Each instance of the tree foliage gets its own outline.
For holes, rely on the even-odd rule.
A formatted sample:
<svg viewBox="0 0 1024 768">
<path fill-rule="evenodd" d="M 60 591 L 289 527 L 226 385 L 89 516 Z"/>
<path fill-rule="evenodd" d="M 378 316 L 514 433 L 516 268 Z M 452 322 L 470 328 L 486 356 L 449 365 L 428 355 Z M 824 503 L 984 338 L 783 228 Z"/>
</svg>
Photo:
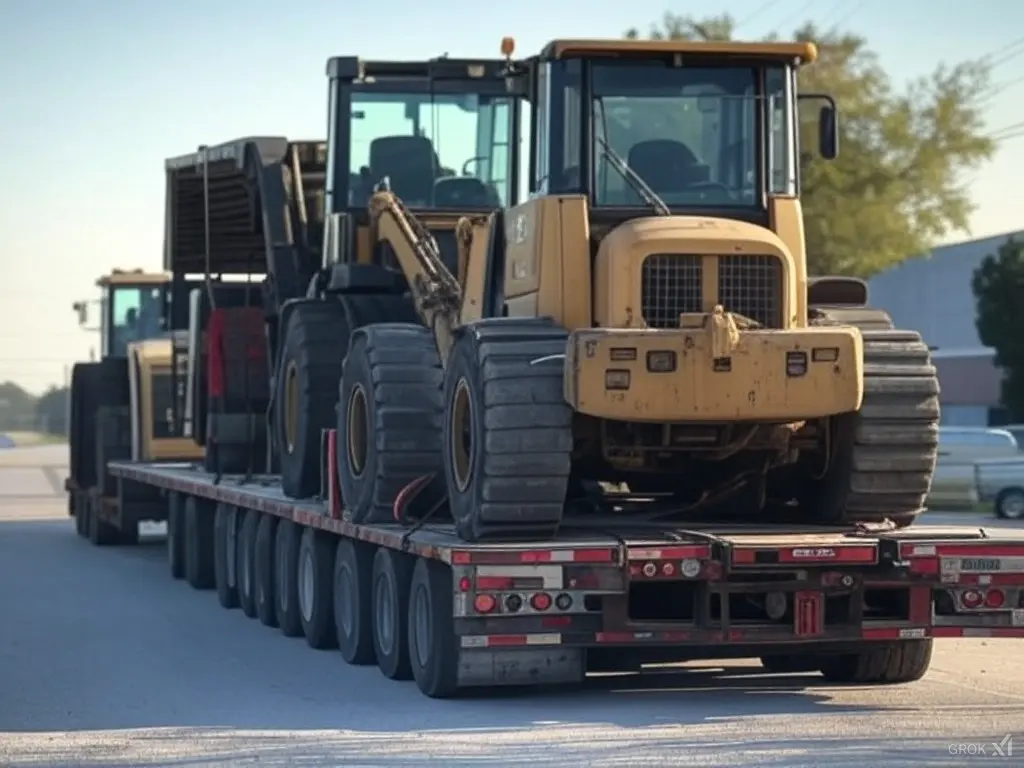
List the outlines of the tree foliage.
<svg viewBox="0 0 1024 768">
<path fill-rule="evenodd" d="M 953 66 L 939 65 L 931 75 L 919 79 L 897 90 L 863 37 L 831 30 L 822 31 L 807 23 L 792 38 L 817 43 L 820 59 L 800 72 L 800 89 L 804 92 L 828 92 L 838 101 L 840 117 L 840 157 L 830 162 L 819 159 L 817 152 L 816 110 L 803 115 L 801 159 L 805 227 L 810 274 L 844 274 L 866 277 L 927 251 L 950 232 L 965 231 L 973 208 L 963 175 L 992 156 L 995 143 L 983 133 L 983 105 L 990 88 L 989 67 L 982 61 L 968 61 Z M 655 39 L 731 40 L 735 24 L 729 15 L 700 19 L 668 13 L 647 35 Z M 625 34 L 632 39 L 641 36 L 635 28 Z"/>
<path fill-rule="evenodd" d="M 994 254 L 987 255 L 973 274 L 972 285 L 977 309 L 976 326 L 982 344 L 995 349 L 995 363 L 1005 371 L 1002 386 L 1002 404 L 1009 410 L 1014 421 L 1024 420 L 1024 335 L 1021 331 L 1024 326 L 1024 243 L 1011 236 Z"/>
</svg>

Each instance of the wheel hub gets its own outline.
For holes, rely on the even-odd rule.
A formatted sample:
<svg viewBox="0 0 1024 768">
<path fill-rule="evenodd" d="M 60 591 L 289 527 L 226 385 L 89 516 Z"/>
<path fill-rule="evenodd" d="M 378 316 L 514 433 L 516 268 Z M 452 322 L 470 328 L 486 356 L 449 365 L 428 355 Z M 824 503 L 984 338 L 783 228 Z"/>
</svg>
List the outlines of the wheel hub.
<svg viewBox="0 0 1024 768">
<path fill-rule="evenodd" d="M 298 369 L 295 360 L 290 360 L 287 365 L 285 372 L 284 403 L 284 419 L 285 445 L 286 451 L 290 454 L 294 453 L 298 442 L 298 427 L 301 395 L 299 385 Z"/>
<path fill-rule="evenodd" d="M 471 481 L 473 468 L 474 448 L 472 437 L 473 421 L 474 417 L 469 385 L 463 377 L 456 386 L 451 407 L 451 428 L 449 450 L 456 485 L 459 491 L 465 491 Z"/>
<path fill-rule="evenodd" d="M 346 413 L 346 423 L 347 459 L 350 472 L 355 477 L 360 477 L 365 469 L 368 450 L 368 409 L 365 391 L 361 385 L 356 385 L 349 396 Z"/>
<path fill-rule="evenodd" d="M 313 613 L 314 569 L 311 555 L 307 552 L 303 552 L 300 561 L 299 595 L 300 607 L 304 621 L 308 622 L 312 621 Z"/>
<path fill-rule="evenodd" d="M 393 619 L 394 602 L 389 582 L 386 578 L 382 577 L 377 580 L 374 599 L 375 619 L 374 627 L 378 637 L 379 644 L 382 650 L 387 653 L 392 652 L 395 631 Z"/>
<path fill-rule="evenodd" d="M 1017 493 L 1013 493 L 1004 500 L 1002 507 L 1003 511 L 1007 518 L 1012 519 L 1018 519 L 1024 516 L 1024 495 Z"/>
</svg>

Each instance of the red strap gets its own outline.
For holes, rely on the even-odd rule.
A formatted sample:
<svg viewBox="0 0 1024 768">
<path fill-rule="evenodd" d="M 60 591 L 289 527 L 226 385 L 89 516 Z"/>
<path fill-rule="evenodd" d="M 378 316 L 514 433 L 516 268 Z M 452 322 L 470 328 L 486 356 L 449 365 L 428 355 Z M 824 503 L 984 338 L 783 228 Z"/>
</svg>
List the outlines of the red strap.
<svg viewBox="0 0 1024 768">
<path fill-rule="evenodd" d="M 207 326 L 207 354 L 208 392 L 211 397 L 220 397 L 224 395 L 225 388 L 224 352 L 223 343 L 226 315 L 224 309 L 213 309 L 210 314 Z"/>
</svg>

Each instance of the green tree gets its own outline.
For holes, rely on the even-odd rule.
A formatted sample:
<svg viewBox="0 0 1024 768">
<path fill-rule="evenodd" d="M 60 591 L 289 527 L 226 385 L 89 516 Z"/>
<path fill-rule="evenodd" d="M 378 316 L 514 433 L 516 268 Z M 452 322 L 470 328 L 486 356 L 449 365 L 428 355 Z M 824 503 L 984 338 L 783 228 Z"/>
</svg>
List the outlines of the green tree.
<svg viewBox="0 0 1024 768">
<path fill-rule="evenodd" d="M 989 68 L 984 61 L 968 61 L 953 66 L 939 65 L 932 74 L 909 84 L 905 90 L 897 90 L 863 37 L 805 25 L 794 33 L 793 40 L 816 42 L 819 60 L 800 71 L 800 87 L 803 92 L 828 92 L 837 100 L 840 114 L 840 156 L 830 163 L 819 159 L 816 150 L 816 109 L 803 115 L 801 159 L 805 228 L 810 274 L 842 274 L 866 277 L 933 248 L 945 235 L 966 229 L 973 208 L 963 176 L 993 155 L 995 142 L 983 133 L 983 105 L 991 90 Z M 735 24 L 729 15 L 700 19 L 668 13 L 647 35 L 655 39 L 731 40 Z M 625 34 L 631 39 L 642 35 L 634 28 Z"/>
<path fill-rule="evenodd" d="M 68 427 L 69 389 L 65 387 L 50 387 L 37 401 L 35 405 L 36 419 L 39 429 L 44 432 L 55 435 L 67 435 Z"/>
<path fill-rule="evenodd" d="M 1002 404 L 1009 410 L 1014 421 L 1024 420 L 1024 336 L 1021 332 L 1024 323 L 1024 243 L 1011 236 L 994 254 L 987 255 L 973 274 L 972 284 L 977 310 L 976 326 L 982 343 L 996 351 L 995 361 L 1004 371 L 1002 386 Z"/>
<path fill-rule="evenodd" d="M 34 428 L 34 414 L 36 398 L 17 384 L 8 381 L 0 384 L 0 430 L 25 430 Z"/>
</svg>

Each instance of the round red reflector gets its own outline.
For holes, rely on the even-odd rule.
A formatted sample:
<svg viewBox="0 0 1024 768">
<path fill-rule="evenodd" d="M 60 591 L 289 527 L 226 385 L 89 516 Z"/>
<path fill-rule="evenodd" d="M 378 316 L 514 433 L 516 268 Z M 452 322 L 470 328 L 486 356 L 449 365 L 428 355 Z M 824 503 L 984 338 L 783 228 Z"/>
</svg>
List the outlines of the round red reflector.
<svg viewBox="0 0 1024 768">
<path fill-rule="evenodd" d="M 463 592 L 467 592 L 471 590 L 472 586 L 471 580 L 467 577 L 462 577 L 459 581 L 459 590 Z"/>
<path fill-rule="evenodd" d="M 496 600 L 493 596 L 485 594 L 486 595 L 478 595 L 474 601 L 474 607 L 477 612 L 482 613 L 490 613 L 496 608 Z"/>
<path fill-rule="evenodd" d="M 544 611 L 550 608 L 552 601 L 551 597 L 545 593 L 535 593 L 531 599 L 531 604 L 534 609 L 540 611 Z"/>
<path fill-rule="evenodd" d="M 1005 596 L 1001 589 L 990 589 L 985 596 L 985 603 L 987 607 L 995 609 L 1002 608 L 1005 602 Z"/>
<path fill-rule="evenodd" d="M 971 609 L 980 607 L 984 601 L 983 595 L 977 590 L 971 589 L 962 593 L 961 599 L 964 606 Z"/>
</svg>

